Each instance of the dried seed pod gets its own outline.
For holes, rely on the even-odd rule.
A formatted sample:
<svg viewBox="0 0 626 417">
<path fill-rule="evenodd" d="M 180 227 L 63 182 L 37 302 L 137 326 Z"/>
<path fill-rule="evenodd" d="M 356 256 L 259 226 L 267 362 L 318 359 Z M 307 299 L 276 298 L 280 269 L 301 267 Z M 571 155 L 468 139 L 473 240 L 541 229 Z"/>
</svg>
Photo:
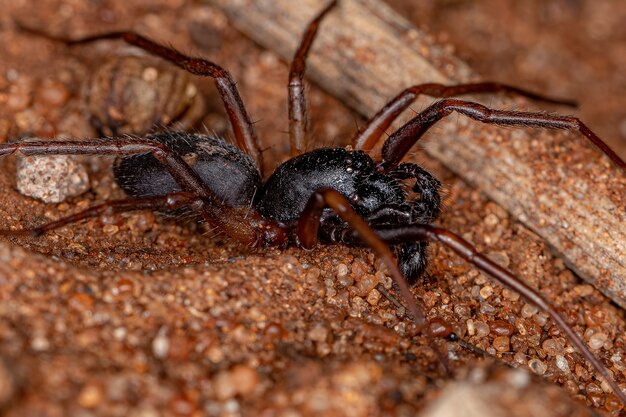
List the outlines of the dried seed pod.
<svg viewBox="0 0 626 417">
<path fill-rule="evenodd" d="M 190 80 L 188 74 L 153 60 L 135 56 L 123 56 L 107 60 L 98 67 L 85 91 L 85 100 L 93 123 L 104 135 L 134 134 L 141 135 L 153 130 L 177 123 L 177 128 L 183 130 L 192 127 L 204 114 L 204 101 L 196 86 Z"/>
</svg>

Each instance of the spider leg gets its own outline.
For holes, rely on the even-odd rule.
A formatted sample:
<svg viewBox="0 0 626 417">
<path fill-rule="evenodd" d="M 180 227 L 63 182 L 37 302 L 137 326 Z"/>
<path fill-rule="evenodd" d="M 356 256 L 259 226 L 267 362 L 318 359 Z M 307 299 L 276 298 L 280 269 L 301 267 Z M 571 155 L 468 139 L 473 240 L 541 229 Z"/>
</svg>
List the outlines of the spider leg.
<svg viewBox="0 0 626 417">
<path fill-rule="evenodd" d="M 288 89 L 288 98 L 289 106 L 288 110 L 289 118 L 290 151 L 292 157 L 300 154 L 305 151 L 307 143 L 307 134 L 308 126 L 306 97 L 305 96 L 303 80 L 306 67 L 306 59 L 318 30 L 321 21 L 330 10 L 337 5 L 337 0 L 333 0 L 310 22 L 305 33 L 302 38 L 290 66 Z"/>
<path fill-rule="evenodd" d="M 253 158 L 262 173 L 264 168 L 260 145 L 256 130 L 248 114 L 235 83 L 228 72 L 220 66 L 206 59 L 186 55 L 171 47 L 165 46 L 156 42 L 133 31 L 118 31 L 98 34 L 76 39 L 70 39 L 54 36 L 33 28 L 22 26 L 21 27 L 24 31 L 56 41 L 62 42 L 70 46 L 95 42 L 101 40 L 121 40 L 168 61 L 188 72 L 195 75 L 212 77 L 215 83 L 231 123 L 236 140 L 237 146 Z"/>
<path fill-rule="evenodd" d="M 167 211 L 176 209 L 185 206 L 190 206 L 198 211 L 202 209 L 204 201 L 195 194 L 186 192 L 177 192 L 157 197 L 123 199 L 111 201 L 91 207 L 79 212 L 39 226 L 32 228 L 17 230 L 0 230 L 0 235 L 28 235 L 36 237 L 48 232 L 83 220 L 100 216 L 104 214 L 109 214 L 126 212 L 140 210 L 158 210 Z"/>
<path fill-rule="evenodd" d="M 462 114 L 480 122 L 488 124 L 511 126 L 538 127 L 560 129 L 576 131 L 583 135 L 601 150 L 619 167 L 626 171 L 626 163 L 605 143 L 581 121 L 577 117 L 553 115 L 541 113 L 495 110 L 474 102 L 450 99 L 444 99 L 433 104 L 420 113 L 391 135 L 383 145 L 381 169 L 386 172 L 396 167 L 412 147 L 432 125 L 454 112 Z"/>
<path fill-rule="evenodd" d="M 359 129 L 352 140 L 355 150 L 371 151 L 386 130 L 396 119 L 405 110 L 423 94 L 433 97 L 444 98 L 468 94 L 485 93 L 497 93 L 502 92 L 516 95 L 543 102 L 574 107 L 578 106 L 574 100 L 552 98 L 513 86 L 495 82 L 480 82 L 447 86 L 435 83 L 420 84 L 405 89 L 388 103 L 377 113 L 368 120 L 363 128 Z"/>
<path fill-rule="evenodd" d="M 389 244 L 395 244 L 419 241 L 437 241 L 447 246 L 468 262 L 491 276 L 503 285 L 512 289 L 517 292 L 524 298 L 546 312 L 558 325 L 570 341 L 578 350 L 592 365 L 596 370 L 609 384 L 622 403 L 626 404 L 626 394 L 621 390 L 604 364 L 590 351 L 581 338 L 558 312 L 554 306 L 537 291 L 526 284 L 517 277 L 507 270 L 501 267 L 479 252 L 468 242 L 461 237 L 448 230 L 428 225 L 415 224 L 410 226 L 377 228 L 373 231 L 381 239 Z"/>
<path fill-rule="evenodd" d="M 246 208 L 234 208 L 226 206 L 219 200 L 198 175 L 183 159 L 168 147 L 158 142 L 140 138 L 120 138 L 122 139 L 92 140 L 88 142 L 66 141 L 44 142 L 25 142 L 5 144 L 0 144 L 0 156 L 12 154 L 19 154 L 27 156 L 36 155 L 93 155 L 126 156 L 144 154 L 152 154 L 169 172 L 183 191 L 194 195 L 205 202 L 199 213 L 205 221 L 221 230 L 235 240 L 248 245 L 256 245 L 265 243 L 269 240 L 280 242 L 283 237 L 282 231 L 274 224 L 265 223 L 263 228 L 259 227 L 263 221 L 256 211 L 251 211 Z"/>
</svg>

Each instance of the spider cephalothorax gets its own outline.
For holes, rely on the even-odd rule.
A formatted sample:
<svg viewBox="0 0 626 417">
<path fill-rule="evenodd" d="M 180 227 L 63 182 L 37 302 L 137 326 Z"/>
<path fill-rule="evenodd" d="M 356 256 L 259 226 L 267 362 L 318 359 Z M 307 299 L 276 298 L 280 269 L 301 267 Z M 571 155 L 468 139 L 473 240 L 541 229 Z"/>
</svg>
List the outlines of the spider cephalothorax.
<svg viewBox="0 0 626 417">
<path fill-rule="evenodd" d="M 440 213 L 440 182 L 428 172 L 414 164 L 403 164 L 388 173 L 379 172 L 374 161 L 365 152 L 338 148 L 322 148 L 294 157 L 278 167 L 261 188 L 256 199 L 256 207 L 263 216 L 287 224 L 297 223 L 312 194 L 321 189 L 333 189 L 349 200 L 353 209 L 372 226 L 395 226 L 415 224 L 430 224 Z M 405 278 L 412 283 L 422 274 L 426 265 L 426 243 L 405 243 L 397 246 L 398 265 Z M 321 213 L 319 239 L 325 243 L 342 242 L 341 218 L 332 210 L 326 209 Z M 419 195 L 418 199 L 408 200 L 403 182 L 406 178 L 413 180 L 412 191 Z"/>
</svg>

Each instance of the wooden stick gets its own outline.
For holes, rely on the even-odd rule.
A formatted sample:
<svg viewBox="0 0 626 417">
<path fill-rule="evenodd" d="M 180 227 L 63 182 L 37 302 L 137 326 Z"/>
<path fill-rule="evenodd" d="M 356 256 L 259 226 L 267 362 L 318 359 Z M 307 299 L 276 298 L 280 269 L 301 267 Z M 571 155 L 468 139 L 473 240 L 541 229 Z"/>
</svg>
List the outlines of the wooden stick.
<svg viewBox="0 0 626 417">
<path fill-rule="evenodd" d="M 452 117 L 437 128 L 427 141 L 426 151 L 510 211 L 514 217 L 545 238 L 563 257 L 569 266 L 621 306 L 626 307 L 626 174 L 577 134 L 541 130 L 500 128 L 481 124 L 462 117 Z M 378 0 L 342 0 L 338 8 L 323 22 L 308 61 L 308 77 L 364 115 L 371 116 L 405 87 L 421 83 L 432 82 L 450 84 L 478 80 L 470 68 L 440 46 L 436 45 L 422 32 Z M 305 25 L 326 3 L 318 0 L 206 0 L 227 14 L 234 25 L 256 41 L 290 60 Z M 490 107 L 536 109 L 529 101 L 518 99 L 513 101 L 489 97 L 487 103 Z M 411 107 L 418 110 L 424 107 L 424 100 Z M 415 113 L 408 111 L 404 120 Z"/>
</svg>

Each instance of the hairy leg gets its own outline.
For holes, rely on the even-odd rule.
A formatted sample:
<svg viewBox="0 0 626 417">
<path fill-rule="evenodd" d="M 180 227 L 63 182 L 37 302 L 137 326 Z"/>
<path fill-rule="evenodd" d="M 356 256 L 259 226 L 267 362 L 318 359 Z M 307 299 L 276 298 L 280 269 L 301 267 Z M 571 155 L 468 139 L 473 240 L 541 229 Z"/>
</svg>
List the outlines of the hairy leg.
<svg viewBox="0 0 626 417">
<path fill-rule="evenodd" d="M 12 154 L 33 155 L 93 155 L 126 156 L 144 154 L 152 154 L 169 172 L 183 191 L 190 193 L 206 202 L 199 213 L 208 223 L 222 231 L 235 240 L 248 245 L 254 245 L 273 244 L 274 240 L 279 243 L 285 237 L 279 227 L 271 222 L 265 222 L 256 211 L 251 211 L 246 208 L 232 208 L 224 205 L 213 193 L 192 168 L 178 155 L 168 147 L 160 143 L 141 138 L 120 138 L 122 139 L 93 140 L 86 142 L 70 141 L 38 142 L 25 142 L 5 144 L 0 144 L 0 156 Z M 258 227 L 262 222 L 264 227 Z"/>
<path fill-rule="evenodd" d="M 516 87 L 505 84 L 493 82 L 481 82 L 446 86 L 441 84 L 431 83 L 415 85 L 404 90 L 394 98 L 366 122 L 365 126 L 356 133 L 352 140 L 355 149 L 370 151 L 378 142 L 387 129 L 395 120 L 403 112 L 421 95 L 426 95 L 439 98 L 445 98 L 469 94 L 475 94 L 509 93 L 539 101 L 573 107 L 577 106 L 576 102 L 565 99 L 557 99 L 544 96 Z"/>
<path fill-rule="evenodd" d="M 474 102 L 450 99 L 436 102 L 420 113 L 391 135 L 383 145 L 381 169 L 387 171 L 395 168 L 406 155 L 415 143 L 437 122 L 454 112 L 459 113 L 486 124 L 509 126 L 550 128 L 567 130 L 579 132 L 602 151 L 619 167 L 626 170 L 626 164 L 616 153 L 582 122 L 577 117 L 553 115 L 542 113 L 495 110 Z"/>
<path fill-rule="evenodd" d="M 110 214 L 141 210 L 160 210 L 165 211 L 174 210 L 185 206 L 189 206 L 195 210 L 200 211 L 204 204 L 203 200 L 192 193 L 184 192 L 175 192 L 164 196 L 144 198 L 136 198 L 110 201 L 91 207 L 79 212 L 45 224 L 36 227 L 23 229 L 13 230 L 5 229 L 0 231 L 0 235 L 7 235 L 11 236 L 23 235 L 36 237 L 53 230 L 84 220 L 91 218 L 98 217 L 105 214 Z"/>
<path fill-rule="evenodd" d="M 330 4 L 325 7 L 309 24 L 306 31 L 301 40 L 290 66 L 288 92 L 289 110 L 288 108 L 289 120 L 290 148 L 291 156 L 296 156 L 304 152 L 307 147 L 307 132 L 308 128 L 307 107 L 303 81 L 304 75 L 306 68 L 306 58 L 316 35 L 320 24 L 322 20 L 332 8 L 337 5 L 337 0 L 333 0 Z"/>
<path fill-rule="evenodd" d="M 248 114 L 234 81 L 228 72 L 220 66 L 204 58 L 192 57 L 184 54 L 171 47 L 165 46 L 156 42 L 133 31 L 120 31 L 98 34 L 76 39 L 71 39 L 54 36 L 34 28 L 22 26 L 22 30 L 56 41 L 62 42 L 70 46 L 90 43 L 102 40 L 121 40 L 162 58 L 190 73 L 200 76 L 207 76 L 213 78 L 231 123 L 238 147 L 251 156 L 263 173 L 263 161 L 258 137 L 254 126 Z"/>
</svg>

